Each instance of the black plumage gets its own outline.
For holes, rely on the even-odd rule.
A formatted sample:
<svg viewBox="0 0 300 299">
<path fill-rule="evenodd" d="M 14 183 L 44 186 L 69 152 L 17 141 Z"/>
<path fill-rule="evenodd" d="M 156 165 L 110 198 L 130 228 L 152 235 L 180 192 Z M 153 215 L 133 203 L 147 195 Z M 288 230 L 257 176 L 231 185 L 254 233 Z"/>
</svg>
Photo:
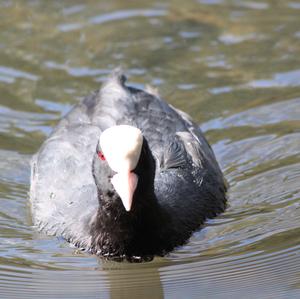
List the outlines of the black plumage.
<svg viewBox="0 0 300 299">
<path fill-rule="evenodd" d="M 60 235 L 77 246 L 103 256 L 132 259 L 136 257 L 144 258 L 155 255 L 162 255 L 185 243 L 196 229 L 208 218 L 214 217 L 225 209 L 226 201 L 226 187 L 223 176 L 211 148 L 197 125 L 184 113 L 169 105 L 153 92 L 147 92 L 126 85 L 124 76 L 120 71 L 116 71 L 99 91 L 95 92 L 74 108 L 58 125 L 52 134 L 34 157 L 32 164 L 31 199 L 35 224 L 46 233 Z M 143 144 L 139 161 L 134 171 L 139 177 L 138 183 L 133 199 L 132 208 L 128 213 L 124 208 L 110 181 L 113 173 L 107 163 L 99 158 L 97 154 L 99 135 L 106 129 L 112 126 L 122 124 L 134 126 L 140 129 L 143 135 Z M 63 188 L 69 189 L 64 192 Z"/>
</svg>

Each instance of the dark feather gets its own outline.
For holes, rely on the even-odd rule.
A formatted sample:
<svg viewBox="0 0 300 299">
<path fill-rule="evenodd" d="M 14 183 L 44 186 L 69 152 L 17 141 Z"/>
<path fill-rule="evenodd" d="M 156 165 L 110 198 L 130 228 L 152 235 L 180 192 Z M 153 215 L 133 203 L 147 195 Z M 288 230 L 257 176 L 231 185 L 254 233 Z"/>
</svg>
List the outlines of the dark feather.
<svg viewBox="0 0 300 299">
<path fill-rule="evenodd" d="M 198 228 L 208 217 L 213 217 L 225 209 L 226 200 L 225 196 L 226 188 L 222 174 L 211 148 L 199 128 L 187 114 L 169 105 L 155 93 L 150 93 L 125 85 L 126 77 L 118 69 L 100 90 L 87 97 L 79 104 L 60 122 L 35 156 L 32 163 L 31 198 L 35 223 L 40 229 L 50 234 L 60 235 L 77 246 L 105 256 L 146 256 L 165 253 L 187 241 L 193 231 Z M 142 131 L 144 138 L 143 150 L 137 167 L 134 171 L 139 175 L 139 182 L 134 197 L 132 212 L 126 212 L 110 181 L 112 170 L 97 158 L 96 149 L 100 134 L 107 128 L 119 124 L 126 124 L 138 127 Z"/>
</svg>

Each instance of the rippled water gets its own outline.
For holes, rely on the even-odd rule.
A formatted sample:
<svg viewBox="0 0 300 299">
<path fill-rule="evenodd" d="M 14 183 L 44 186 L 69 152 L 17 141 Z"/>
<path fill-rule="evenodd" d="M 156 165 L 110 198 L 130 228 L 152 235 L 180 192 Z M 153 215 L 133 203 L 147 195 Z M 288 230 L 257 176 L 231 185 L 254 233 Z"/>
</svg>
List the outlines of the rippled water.
<svg viewBox="0 0 300 299">
<path fill-rule="evenodd" d="M 169 1 L 20 1 L 0 0 L 0 271 L 0 298 L 300 298 L 300 54 L 300 1 L 257 1 L 227 0 Z M 129 81 L 138 87 L 148 83 L 158 88 L 163 96 L 171 103 L 191 114 L 201 125 L 213 147 L 230 185 L 228 209 L 225 213 L 207 223 L 201 231 L 195 233 L 188 244 L 165 257 L 143 264 L 105 262 L 93 256 L 76 251 L 62 240 L 38 234 L 31 226 L 31 218 L 27 200 L 29 184 L 29 161 L 58 120 L 79 100 L 100 85 L 112 68 L 121 64 L 127 71 Z"/>
</svg>

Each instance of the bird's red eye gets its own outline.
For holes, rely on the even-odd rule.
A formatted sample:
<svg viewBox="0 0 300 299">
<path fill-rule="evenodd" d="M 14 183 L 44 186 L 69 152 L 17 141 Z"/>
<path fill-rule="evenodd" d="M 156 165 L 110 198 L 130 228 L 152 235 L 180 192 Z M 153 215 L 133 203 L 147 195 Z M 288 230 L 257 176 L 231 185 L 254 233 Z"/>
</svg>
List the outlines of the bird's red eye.
<svg viewBox="0 0 300 299">
<path fill-rule="evenodd" d="M 100 151 L 97 152 L 99 158 L 104 161 L 105 159 L 106 161 L 104 154 Z"/>
</svg>

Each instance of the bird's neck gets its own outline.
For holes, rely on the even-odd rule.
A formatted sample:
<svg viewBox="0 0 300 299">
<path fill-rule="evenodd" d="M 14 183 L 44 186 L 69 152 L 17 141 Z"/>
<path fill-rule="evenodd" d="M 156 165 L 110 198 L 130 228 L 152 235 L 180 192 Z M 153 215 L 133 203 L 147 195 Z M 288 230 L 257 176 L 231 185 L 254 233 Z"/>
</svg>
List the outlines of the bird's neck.
<svg viewBox="0 0 300 299">
<path fill-rule="evenodd" d="M 99 199 L 101 203 L 98 210 L 97 216 L 91 228 L 92 240 L 92 247 L 94 252 L 106 256 L 133 256 L 138 253 L 141 254 L 143 248 L 151 249 L 151 243 L 156 236 L 152 235 L 160 226 L 161 216 L 161 211 L 154 195 L 149 192 L 142 198 L 135 196 L 133 205 L 131 211 L 127 212 L 124 208 L 120 199 L 110 198 L 110 202 L 101 195 Z M 148 254 L 146 251 L 144 255 Z"/>
</svg>

